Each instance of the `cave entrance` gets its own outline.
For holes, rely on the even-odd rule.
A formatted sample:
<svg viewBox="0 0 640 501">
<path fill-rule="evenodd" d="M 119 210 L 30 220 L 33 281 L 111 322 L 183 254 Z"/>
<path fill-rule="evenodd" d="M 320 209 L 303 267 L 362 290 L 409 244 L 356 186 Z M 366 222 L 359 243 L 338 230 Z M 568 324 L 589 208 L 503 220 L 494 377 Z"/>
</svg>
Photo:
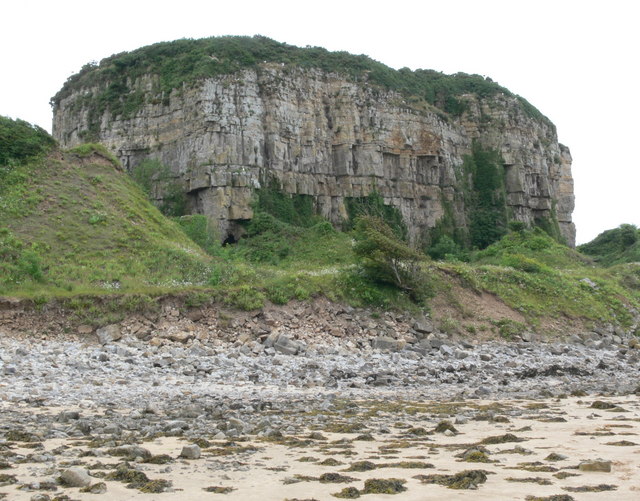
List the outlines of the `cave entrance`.
<svg viewBox="0 0 640 501">
<path fill-rule="evenodd" d="M 233 234 L 229 234 L 224 240 L 222 245 L 224 246 L 233 245 L 237 244 L 237 240 L 235 236 Z"/>
</svg>

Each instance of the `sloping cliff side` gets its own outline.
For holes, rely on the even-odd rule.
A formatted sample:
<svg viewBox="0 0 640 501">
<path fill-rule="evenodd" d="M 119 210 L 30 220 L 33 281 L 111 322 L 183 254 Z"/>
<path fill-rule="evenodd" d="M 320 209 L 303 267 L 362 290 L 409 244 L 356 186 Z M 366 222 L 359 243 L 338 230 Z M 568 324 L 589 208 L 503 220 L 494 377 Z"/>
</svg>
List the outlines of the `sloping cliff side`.
<svg viewBox="0 0 640 501">
<path fill-rule="evenodd" d="M 312 196 L 316 211 L 336 224 L 348 219 L 348 199 L 364 197 L 375 191 L 402 213 L 412 243 L 432 239 L 435 226 L 456 232 L 458 240 L 467 239 L 474 210 L 478 209 L 477 185 L 484 172 L 474 169 L 473 151 L 490 151 L 495 159 L 499 183 L 493 185 L 490 203 L 504 213 L 497 224 L 512 220 L 546 227 L 573 246 L 576 233 L 571 219 L 574 203 L 570 150 L 558 143 L 555 127 L 527 102 L 482 77 L 465 75 L 448 76 L 422 70 L 392 70 L 361 56 L 329 53 L 320 49 L 301 49 L 260 38 L 230 37 L 154 45 L 129 54 L 112 56 L 70 78 L 52 101 L 54 112 L 53 135 L 66 148 L 88 140 L 99 141 L 115 153 L 128 170 L 151 157 L 170 167 L 176 182 L 185 187 L 191 212 L 204 213 L 217 222 L 222 237 L 240 237 L 241 223 L 253 217 L 252 200 L 255 190 L 276 184 L 287 194 Z M 335 56 L 353 62 L 351 69 L 329 68 L 319 62 Z M 223 45 L 230 40 L 250 43 L 250 47 L 239 57 Z M 436 86 L 405 88 L 398 84 L 405 77 L 412 82 L 425 77 Z M 177 69 L 167 78 L 167 66 L 172 60 Z M 185 69 L 185 50 L 195 62 Z M 274 53 L 258 52 L 265 45 L 279 50 Z M 306 56 L 304 65 L 289 55 Z M 380 75 L 397 78 L 382 84 Z M 353 72 L 355 62 L 365 69 Z M 249 64 L 241 58 L 252 54 Z"/>
</svg>

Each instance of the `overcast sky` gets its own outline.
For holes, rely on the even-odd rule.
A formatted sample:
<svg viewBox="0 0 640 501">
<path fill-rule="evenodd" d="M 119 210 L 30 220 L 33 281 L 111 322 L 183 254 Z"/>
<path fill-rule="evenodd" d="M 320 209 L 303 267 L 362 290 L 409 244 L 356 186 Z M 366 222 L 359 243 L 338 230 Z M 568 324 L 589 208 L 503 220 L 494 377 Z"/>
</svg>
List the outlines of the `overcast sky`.
<svg viewBox="0 0 640 501">
<path fill-rule="evenodd" d="M 0 45 L 2 68 L 0 75 L 0 115 L 22 118 L 51 131 L 50 100 L 67 78 L 88 62 L 161 41 L 222 35 L 264 35 L 279 41 L 301 46 L 310 45 L 367 55 L 394 68 L 429 68 L 447 73 L 464 72 L 485 75 L 531 102 L 556 124 L 560 142 L 571 147 L 576 198 L 575 219 L 578 243 L 589 241 L 599 233 L 623 223 L 640 224 L 640 165 L 638 149 L 640 130 L 639 64 L 640 36 L 638 8 L 635 0 L 582 1 L 578 0 L 461 0 L 381 1 L 319 0 L 315 1 L 241 0 L 178 1 L 112 0 L 107 2 L 22 0 L 2 3 L 1 12 Z"/>
</svg>

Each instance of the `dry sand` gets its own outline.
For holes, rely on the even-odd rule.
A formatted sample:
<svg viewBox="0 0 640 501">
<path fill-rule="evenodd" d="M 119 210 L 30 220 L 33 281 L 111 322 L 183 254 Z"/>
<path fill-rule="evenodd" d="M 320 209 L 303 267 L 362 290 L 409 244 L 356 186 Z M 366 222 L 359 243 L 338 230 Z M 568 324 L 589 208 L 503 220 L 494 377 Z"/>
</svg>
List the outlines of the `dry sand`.
<svg viewBox="0 0 640 501">
<path fill-rule="evenodd" d="M 404 479 L 407 490 L 398 494 L 363 494 L 360 498 L 368 501 L 390 499 L 413 501 L 432 499 L 524 500 L 529 496 L 569 495 L 578 500 L 640 500 L 640 402 L 637 396 L 615 397 L 586 396 L 541 400 L 467 401 L 454 405 L 450 402 L 405 402 L 390 410 L 385 402 L 362 401 L 350 408 L 349 423 L 364 423 L 368 429 L 354 433 L 333 433 L 324 429 L 310 429 L 295 436 L 300 439 L 308 438 L 311 432 L 321 433 L 327 440 L 317 437 L 298 447 L 291 436 L 269 442 L 258 438 L 232 443 L 221 441 L 203 449 L 201 458 L 193 460 L 179 459 L 180 449 L 190 441 L 181 437 L 160 437 L 141 445 L 153 453 L 170 455 L 175 461 L 165 465 L 137 464 L 151 479 L 167 479 L 173 484 L 169 492 L 145 494 L 118 481 L 106 481 L 108 492 L 100 495 L 80 492 L 79 488 L 59 488 L 54 492 L 46 492 L 52 498 L 66 494 L 72 500 L 128 499 L 282 501 L 288 499 L 329 501 L 347 485 L 362 489 L 366 479 Z M 100 462 L 115 466 L 121 459 L 105 455 L 100 457 L 82 456 L 77 451 L 90 451 L 86 440 L 70 439 L 43 440 L 39 453 L 51 453 L 57 447 L 55 464 L 27 462 L 0 471 L 15 476 L 19 483 L 0 487 L 0 496 L 13 500 L 29 500 L 41 491 L 18 490 L 18 486 L 48 479 L 67 464 L 79 464 L 86 467 Z M 486 481 L 473 490 L 457 490 L 434 484 L 423 484 L 415 475 L 450 474 L 473 469 L 489 471 Z M 465 463 L 455 456 L 486 438 L 511 433 L 523 441 L 486 445 L 491 463 Z M 458 434 L 432 433 L 438 423 L 447 416 L 459 415 L 466 409 L 472 409 L 479 418 L 493 416 L 492 420 L 469 420 L 454 424 Z M 344 470 L 357 461 L 364 460 L 380 465 L 405 461 L 431 463 L 435 468 L 412 468 L 388 467 L 362 472 Z M 612 472 L 587 472 L 577 469 L 579 463 L 597 458 L 612 462 Z M 356 479 L 346 483 L 323 483 L 312 478 L 288 484 L 298 476 L 317 477 L 325 473 L 339 473 Z M 568 492 L 565 488 L 602 485 L 614 486 L 615 490 L 600 492 Z M 33 454 L 35 449 L 24 447 L 25 443 L 4 444 L 12 453 Z M 621 408 L 605 410 L 590 407 L 597 400 L 613 403 Z M 230 487 L 234 490 L 224 495 L 203 490 L 210 486 Z M 527 471 L 520 468 L 526 463 L 540 462 L 538 466 L 552 471 Z M 520 479 L 544 479 L 552 485 L 509 481 L 509 477 Z M 323 467 L 317 463 L 332 457 L 344 464 Z M 546 459 L 552 453 L 568 456 L 557 462 Z M 375 440 L 358 440 L 363 431 L 369 432 Z M 555 476 L 559 471 L 576 475 L 561 480 Z M 33 412 L 56 412 L 60 409 L 33 408 Z M 530 454 L 507 452 L 517 447 Z M 336 416 L 335 423 L 345 423 L 343 416 Z M 92 474 L 111 470 L 91 469 Z M 622 441 L 628 445 L 610 445 Z"/>
</svg>

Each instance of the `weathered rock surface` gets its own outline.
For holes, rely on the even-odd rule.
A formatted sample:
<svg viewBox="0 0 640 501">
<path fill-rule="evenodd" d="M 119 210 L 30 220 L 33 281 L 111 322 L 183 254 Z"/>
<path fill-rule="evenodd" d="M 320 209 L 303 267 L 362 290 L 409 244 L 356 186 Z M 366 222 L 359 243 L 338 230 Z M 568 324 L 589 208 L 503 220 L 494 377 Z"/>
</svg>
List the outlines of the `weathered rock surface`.
<svg viewBox="0 0 640 501">
<path fill-rule="evenodd" d="M 502 156 L 508 208 L 512 218 L 531 224 L 543 220 L 557 222 L 562 236 L 573 246 L 575 230 L 571 219 L 574 203 L 570 150 L 558 143 L 555 127 L 547 120 L 530 114 L 517 97 L 500 94 L 481 99 L 472 95 L 461 96 L 467 107 L 461 117 L 448 116 L 438 108 L 412 108 L 400 94 L 348 79 L 338 74 L 266 63 L 235 74 L 203 79 L 159 99 L 154 90 L 158 87 L 158 75 L 146 75 L 126 84 L 145 102 L 132 116 L 114 115 L 106 107 L 96 117 L 96 106 L 89 97 L 100 94 L 102 88 L 82 88 L 62 98 L 54 107 L 53 136 L 67 148 L 82 143 L 89 133 L 116 153 L 128 170 L 147 158 L 155 158 L 168 165 L 189 196 L 190 209 L 216 220 L 223 235 L 238 236 L 242 229 L 235 223 L 252 218 L 251 200 L 253 191 L 275 178 L 285 192 L 312 196 L 318 213 L 338 224 L 347 217 L 345 202 L 350 197 L 363 197 L 376 190 L 401 212 L 414 242 L 448 213 L 457 227 L 467 227 L 469 208 L 465 207 L 463 160 L 471 151 L 472 141 L 477 140 L 485 147 L 496 149 Z"/>
</svg>

